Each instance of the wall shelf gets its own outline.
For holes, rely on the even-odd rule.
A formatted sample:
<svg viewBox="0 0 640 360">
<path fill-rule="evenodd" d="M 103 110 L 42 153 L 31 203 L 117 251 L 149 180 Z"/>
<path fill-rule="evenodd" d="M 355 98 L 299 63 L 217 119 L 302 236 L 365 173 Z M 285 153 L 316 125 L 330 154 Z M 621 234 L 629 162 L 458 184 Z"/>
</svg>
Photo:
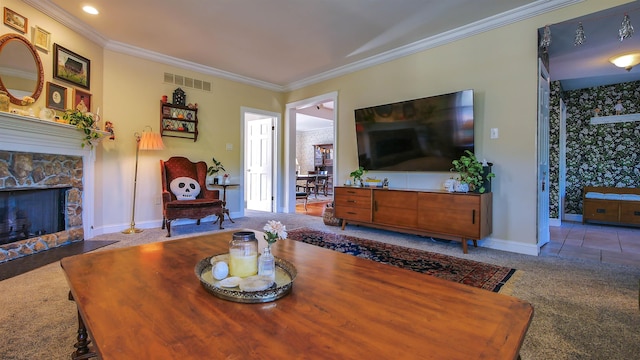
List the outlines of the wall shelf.
<svg viewBox="0 0 640 360">
<path fill-rule="evenodd" d="M 624 115 L 601 116 L 591 118 L 590 123 L 591 125 L 602 124 L 618 123 L 623 122 L 627 122 L 640 121 L 640 114 L 626 114 Z"/>
</svg>

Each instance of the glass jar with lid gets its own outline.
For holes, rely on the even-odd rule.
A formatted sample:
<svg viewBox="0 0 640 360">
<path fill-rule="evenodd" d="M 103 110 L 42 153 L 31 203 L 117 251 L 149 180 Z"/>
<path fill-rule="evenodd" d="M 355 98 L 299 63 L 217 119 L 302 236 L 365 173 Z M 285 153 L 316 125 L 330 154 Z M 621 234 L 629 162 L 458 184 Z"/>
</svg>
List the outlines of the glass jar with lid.
<svg viewBox="0 0 640 360">
<path fill-rule="evenodd" d="M 229 244 L 229 272 L 230 276 L 246 277 L 258 274 L 258 242 L 255 236 L 255 233 L 250 231 L 241 231 L 233 233 L 232 239 Z"/>
</svg>

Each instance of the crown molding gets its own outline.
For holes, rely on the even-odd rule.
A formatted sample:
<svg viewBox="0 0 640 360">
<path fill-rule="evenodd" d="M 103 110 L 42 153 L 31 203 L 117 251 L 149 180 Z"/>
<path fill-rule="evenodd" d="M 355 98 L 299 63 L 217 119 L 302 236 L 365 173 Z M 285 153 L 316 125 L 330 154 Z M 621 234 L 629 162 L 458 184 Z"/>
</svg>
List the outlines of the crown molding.
<svg viewBox="0 0 640 360">
<path fill-rule="evenodd" d="M 107 44 L 108 39 L 94 29 L 89 26 L 64 10 L 50 1 L 48 0 L 23 0 L 23 2 L 38 10 L 63 25 L 75 32 L 85 37 L 91 41 L 103 47 Z"/>
<path fill-rule="evenodd" d="M 446 32 L 361 60 L 284 85 L 275 84 L 255 79 L 166 55 L 108 39 L 98 32 L 48 0 L 23 0 L 24 2 L 99 45 L 109 50 L 193 71 L 274 91 L 281 92 L 291 91 L 397 59 L 469 37 L 578 3 L 585 0 L 540 0 Z"/>
<path fill-rule="evenodd" d="M 285 91 L 284 87 L 279 85 L 243 76 L 222 70 L 166 55 L 119 42 L 114 41 L 110 41 L 106 43 L 105 49 L 160 63 L 176 67 L 230 80 L 251 85 L 273 91 L 281 92 Z"/>
</svg>

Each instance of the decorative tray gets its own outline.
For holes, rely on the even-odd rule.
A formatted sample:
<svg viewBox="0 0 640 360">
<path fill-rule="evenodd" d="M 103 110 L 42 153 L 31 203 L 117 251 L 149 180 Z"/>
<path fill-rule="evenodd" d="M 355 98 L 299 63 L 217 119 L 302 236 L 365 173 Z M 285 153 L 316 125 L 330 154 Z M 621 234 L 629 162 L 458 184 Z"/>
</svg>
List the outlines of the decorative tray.
<svg viewBox="0 0 640 360">
<path fill-rule="evenodd" d="M 297 274 L 295 266 L 290 262 L 275 256 L 276 272 L 276 276 L 275 283 L 269 289 L 258 291 L 243 291 L 238 287 L 222 287 L 219 280 L 214 279 L 212 272 L 212 263 L 219 261 L 224 261 L 228 263 L 229 253 L 224 253 L 207 257 L 199 261 L 195 267 L 195 273 L 203 287 L 210 293 L 225 300 L 243 303 L 261 303 L 273 301 L 281 298 L 291 292 L 294 280 Z"/>
</svg>

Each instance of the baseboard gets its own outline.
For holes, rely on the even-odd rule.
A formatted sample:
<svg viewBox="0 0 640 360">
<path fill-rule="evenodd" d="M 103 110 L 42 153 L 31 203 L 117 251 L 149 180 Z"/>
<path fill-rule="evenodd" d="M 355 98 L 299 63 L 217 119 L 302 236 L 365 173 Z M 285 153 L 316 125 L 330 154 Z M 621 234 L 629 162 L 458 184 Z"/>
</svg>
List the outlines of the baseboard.
<svg viewBox="0 0 640 360">
<path fill-rule="evenodd" d="M 120 224 L 93 228 L 93 234 L 95 236 L 120 232 L 129 228 L 131 224 L 127 223 L 128 224 Z M 141 229 L 145 229 L 160 228 L 162 225 L 162 219 L 139 222 L 135 222 L 135 227 Z M 177 219 L 172 222 L 172 226 L 186 225 L 195 224 L 198 220 L 188 219 Z M 244 216 L 244 212 L 231 212 L 230 215 L 233 220 Z M 202 219 L 201 222 L 212 222 L 216 220 L 216 216 L 209 216 Z M 225 214 L 225 221 L 229 221 L 228 217 Z"/>
<path fill-rule="evenodd" d="M 488 248 L 496 250 L 506 251 L 510 252 L 524 254 L 526 255 L 539 256 L 537 244 L 528 244 L 510 241 L 489 237 L 482 240 L 478 241 L 479 246 Z"/>
<path fill-rule="evenodd" d="M 566 214 L 565 213 L 564 218 L 565 221 L 578 222 L 582 223 L 582 215 L 580 214 Z"/>
</svg>

